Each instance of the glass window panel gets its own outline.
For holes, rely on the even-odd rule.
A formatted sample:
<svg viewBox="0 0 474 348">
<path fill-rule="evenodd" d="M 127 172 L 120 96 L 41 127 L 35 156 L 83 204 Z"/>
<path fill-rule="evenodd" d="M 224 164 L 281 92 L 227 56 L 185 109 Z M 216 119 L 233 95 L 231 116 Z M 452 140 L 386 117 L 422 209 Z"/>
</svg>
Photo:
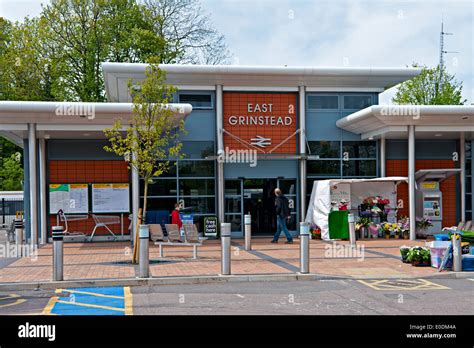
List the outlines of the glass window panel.
<svg viewBox="0 0 474 348">
<path fill-rule="evenodd" d="M 179 102 L 182 103 L 188 103 L 192 105 L 194 109 L 211 109 L 213 106 L 212 101 L 212 97 L 210 93 L 200 94 L 192 94 L 180 93 L 179 98 Z"/>
<path fill-rule="evenodd" d="M 194 197 L 185 197 L 183 199 L 185 204 L 185 208 L 183 212 L 188 213 L 211 214 L 215 213 L 215 198 L 213 197 L 208 198 Z"/>
<path fill-rule="evenodd" d="M 472 177 L 467 177 L 465 178 L 466 182 L 466 193 L 471 193 L 472 191 Z"/>
<path fill-rule="evenodd" d="M 349 159 L 360 158 L 376 158 L 376 141 L 344 141 L 343 144 L 343 157 L 347 151 Z"/>
<path fill-rule="evenodd" d="M 307 175 L 328 176 L 340 176 L 340 160 L 309 160 L 307 167 Z"/>
<path fill-rule="evenodd" d="M 340 141 L 309 141 L 309 146 L 311 155 L 317 155 L 321 158 L 340 158 Z"/>
<path fill-rule="evenodd" d="M 242 222 L 241 215 L 225 215 L 225 222 L 230 222 L 231 224 L 231 231 L 236 232 L 241 232 L 242 230 Z"/>
<path fill-rule="evenodd" d="M 295 195 L 296 193 L 296 180 L 294 179 L 289 179 L 285 180 L 279 180 L 279 187 L 280 189 L 287 197 L 291 195 Z"/>
<path fill-rule="evenodd" d="M 372 105 L 372 98 L 369 94 L 365 96 L 344 96 L 344 109 L 362 109 Z"/>
<path fill-rule="evenodd" d="M 171 179 L 159 178 L 154 178 L 152 184 L 149 184 L 148 189 L 148 196 L 176 196 L 177 194 L 176 179 L 172 178 Z M 140 188 L 140 195 L 144 195 L 144 183 L 141 179 Z"/>
<path fill-rule="evenodd" d="M 241 193 L 241 181 L 239 180 L 225 180 L 225 195 L 240 195 Z"/>
<path fill-rule="evenodd" d="M 214 141 L 183 141 L 182 152 L 185 156 L 183 157 L 186 159 L 204 159 L 209 156 L 211 156 L 215 153 L 214 148 Z"/>
<path fill-rule="evenodd" d="M 179 182 L 180 192 L 180 196 L 189 196 L 210 195 L 215 195 L 215 183 L 214 179 L 180 179 Z"/>
<path fill-rule="evenodd" d="M 339 109 L 338 97 L 337 95 L 333 96 L 321 96 L 311 95 L 307 97 L 308 105 L 308 109 Z"/>
<path fill-rule="evenodd" d="M 472 162 L 469 158 L 467 161 L 466 159 L 465 171 L 466 169 L 466 175 L 472 175 Z"/>
<path fill-rule="evenodd" d="M 179 173 L 180 177 L 214 177 L 214 161 L 179 161 Z"/>
<path fill-rule="evenodd" d="M 471 220 L 473 219 L 473 215 L 472 212 L 466 212 L 466 220 Z"/>
<path fill-rule="evenodd" d="M 472 195 L 468 194 L 467 196 L 466 194 L 466 210 L 472 210 Z"/>
<path fill-rule="evenodd" d="M 376 176 L 376 160 L 351 160 L 349 161 L 343 161 L 343 176 L 349 176 L 347 177 L 358 176 Z"/>
<path fill-rule="evenodd" d="M 171 213 L 177 200 L 176 198 L 148 198 L 147 203 L 147 209 L 148 211 L 159 210 L 165 210 L 170 212 L 171 215 Z M 140 202 L 140 206 L 142 206 L 143 202 L 143 197 L 141 197 Z"/>
<path fill-rule="evenodd" d="M 235 197 L 231 198 L 227 197 L 225 199 L 225 213 L 241 213 L 241 197 Z"/>
</svg>

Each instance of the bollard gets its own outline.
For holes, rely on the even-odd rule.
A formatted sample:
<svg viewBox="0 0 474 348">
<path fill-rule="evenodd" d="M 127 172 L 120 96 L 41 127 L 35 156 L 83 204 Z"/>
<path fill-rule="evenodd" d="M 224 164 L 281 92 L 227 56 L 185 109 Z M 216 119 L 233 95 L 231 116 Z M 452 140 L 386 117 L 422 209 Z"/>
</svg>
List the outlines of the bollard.
<svg viewBox="0 0 474 348">
<path fill-rule="evenodd" d="M 246 215 L 244 216 L 245 228 L 245 250 L 249 251 L 250 249 L 251 251 L 251 236 L 252 238 L 251 231 L 251 215 Z"/>
<path fill-rule="evenodd" d="M 352 248 L 356 247 L 356 243 L 355 226 L 355 221 L 354 214 L 350 213 L 351 214 L 348 214 L 349 233 L 350 241 L 350 245 Z"/>
<path fill-rule="evenodd" d="M 300 273 L 309 273 L 309 242 L 310 236 L 309 227 L 309 223 L 305 222 L 301 222 L 300 225 Z"/>
<path fill-rule="evenodd" d="M 23 220 L 19 219 L 15 219 L 14 223 L 15 231 L 15 241 L 17 253 L 17 257 L 22 257 L 22 251 L 23 237 L 24 225 Z"/>
<path fill-rule="evenodd" d="M 461 236 L 457 233 L 453 233 L 452 236 L 453 256 L 453 271 L 456 272 L 461 272 L 462 270 L 462 259 L 461 240 Z"/>
<path fill-rule="evenodd" d="M 64 226 L 53 226 L 52 229 L 53 251 L 53 281 L 63 281 L 63 248 Z"/>
<path fill-rule="evenodd" d="M 231 273 L 231 223 L 221 223 L 221 275 L 230 275 Z"/>
<path fill-rule="evenodd" d="M 139 278 L 148 278 L 149 276 L 149 225 L 139 225 Z"/>
</svg>

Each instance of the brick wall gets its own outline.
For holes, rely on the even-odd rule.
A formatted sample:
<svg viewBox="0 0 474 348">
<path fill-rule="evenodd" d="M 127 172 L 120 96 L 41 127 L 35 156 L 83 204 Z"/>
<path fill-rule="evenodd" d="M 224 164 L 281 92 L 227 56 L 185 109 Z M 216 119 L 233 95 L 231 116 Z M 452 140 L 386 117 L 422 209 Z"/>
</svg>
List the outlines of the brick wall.
<svg viewBox="0 0 474 348">
<path fill-rule="evenodd" d="M 442 226 L 450 226 L 457 225 L 456 216 L 456 176 L 453 176 L 441 183 L 440 188 L 442 192 L 443 214 Z M 456 163 L 451 160 L 416 160 L 415 170 L 426 169 L 456 168 Z M 387 160 L 386 167 L 387 176 L 408 176 L 408 160 Z M 398 211 L 399 216 L 403 215 L 408 216 L 408 211 L 409 207 L 408 202 L 408 186 L 406 183 L 402 183 L 398 187 L 397 194 L 398 199 L 402 199 L 404 203 L 404 208 Z"/>
<path fill-rule="evenodd" d="M 53 184 L 60 183 L 129 183 L 129 172 L 126 161 L 108 160 L 49 160 L 49 183 Z M 82 232 L 91 234 L 95 224 L 90 216 L 88 220 L 72 221 L 68 222 L 68 230 L 71 232 Z M 124 234 L 128 234 L 128 227 L 129 225 L 128 214 L 124 214 Z M 110 228 L 115 234 L 120 234 L 120 225 L 111 225 Z M 103 228 L 98 228 L 95 235 L 106 235 L 109 233 Z M 56 225 L 56 215 L 50 215 L 50 225 Z M 92 209 L 90 201 L 89 210 Z"/>
</svg>

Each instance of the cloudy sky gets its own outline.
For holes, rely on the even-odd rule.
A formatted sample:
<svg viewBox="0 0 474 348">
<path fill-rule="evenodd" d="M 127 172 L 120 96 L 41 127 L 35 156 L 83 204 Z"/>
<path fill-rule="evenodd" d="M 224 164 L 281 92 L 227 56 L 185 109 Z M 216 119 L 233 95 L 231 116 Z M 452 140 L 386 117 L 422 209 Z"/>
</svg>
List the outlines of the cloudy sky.
<svg viewBox="0 0 474 348">
<path fill-rule="evenodd" d="M 224 34 L 230 50 L 234 55 L 233 63 L 244 65 L 302 65 L 368 67 L 403 67 L 414 62 L 434 67 L 439 61 L 440 25 L 443 18 L 446 31 L 455 35 L 445 37 L 445 50 L 459 52 L 446 54 L 445 62 L 448 70 L 464 83 L 464 98 L 474 104 L 474 0 L 389 1 L 373 0 L 358 1 L 338 0 L 202 0 L 203 9 L 208 13 L 217 29 Z M 41 10 L 41 0 L 0 0 L 0 15 L 12 20 L 21 20 L 25 15 L 36 16 Z M 394 93 L 393 89 L 383 93 L 381 102 L 388 102 Z"/>
</svg>

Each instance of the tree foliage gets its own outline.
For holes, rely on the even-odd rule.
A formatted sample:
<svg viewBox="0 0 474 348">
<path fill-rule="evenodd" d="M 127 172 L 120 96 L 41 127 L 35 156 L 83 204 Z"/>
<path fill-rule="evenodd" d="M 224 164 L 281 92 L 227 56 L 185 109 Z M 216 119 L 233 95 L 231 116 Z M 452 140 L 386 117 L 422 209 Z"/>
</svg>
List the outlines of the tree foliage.
<svg viewBox="0 0 474 348">
<path fill-rule="evenodd" d="M 467 101 L 462 99 L 462 83 L 457 81 L 454 75 L 448 73 L 445 68 L 435 67 L 437 68 L 430 68 L 423 66 L 420 74 L 409 80 L 402 83 L 399 87 L 393 99 L 393 103 L 400 104 L 425 105 L 462 105 Z M 418 67 L 415 63 L 413 66 Z"/>
<path fill-rule="evenodd" d="M 0 190 L 9 191 L 17 191 L 22 190 L 23 170 L 21 163 L 21 156 L 20 152 L 17 152 L 8 157 L 2 159 L 2 164 L 0 167 Z"/>
<path fill-rule="evenodd" d="M 172 95 L 175 91 L 174 87 L 165 83 L 165 73 L 152 63 L 146 70 L 146 78 L 134 85 L 129 81 L 129 88 L 134 91 L 132 94 L 134 115 L 128 124 L 122 124 L 122 120 L 117 120 L 112 128 L 103 131 L 111 144 L 103 148 L 107 151 L 114 153 L 126 159 L 131 167 L 135 168 L 144 181 L 143 217 L 146 216 L 148 188 L 154 177 L 158 177 L 170 169 L 170 158 L 180 158 L 182 145 L 180 138 L 184 131 L 184 119 L 176 123 L 174 113 L 169 107 L 169 103 L 172 99 Z"/>
</svg>

